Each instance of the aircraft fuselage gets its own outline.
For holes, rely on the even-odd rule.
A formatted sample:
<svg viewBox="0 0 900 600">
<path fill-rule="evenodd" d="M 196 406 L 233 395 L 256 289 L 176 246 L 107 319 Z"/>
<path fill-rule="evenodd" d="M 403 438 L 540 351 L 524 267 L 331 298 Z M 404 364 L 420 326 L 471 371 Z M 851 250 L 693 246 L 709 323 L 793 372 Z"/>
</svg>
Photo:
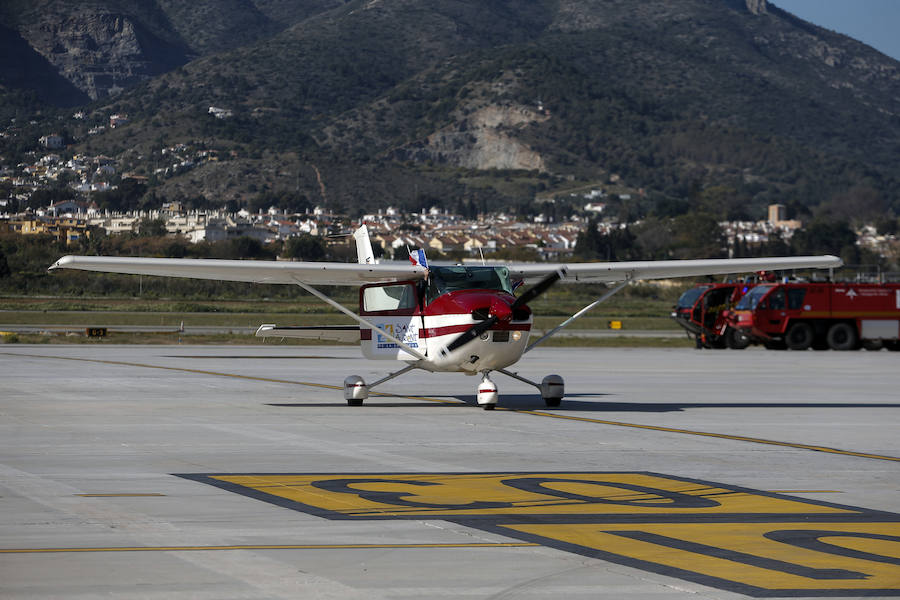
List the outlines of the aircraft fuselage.
<svg viewBox="0 0 900 600">
<path fill-rule="evenodd" d="M 435 286 L 425 289 L 413 282 L 400 282 L 384 285 L 363 286 L 360 293 L 360 314 L 410 347 L 425 355 L 427 360 L 421 361 L 377 331 L 363 327 L 360 331 L 363 354 L 370 359 L 407 360 L 426 370 L 474 373 L 503 368 L 515 363 L 525 350 L 532 324 L 532 315 L 527 306 L 512 307 L 516 297 L 504 289 L 476 289 L 434 290 Z M 488 329 L 461 347 L 448 352 L 447 346 L 476 325 L 492 318 L 497 320 Z"/>
</svg>

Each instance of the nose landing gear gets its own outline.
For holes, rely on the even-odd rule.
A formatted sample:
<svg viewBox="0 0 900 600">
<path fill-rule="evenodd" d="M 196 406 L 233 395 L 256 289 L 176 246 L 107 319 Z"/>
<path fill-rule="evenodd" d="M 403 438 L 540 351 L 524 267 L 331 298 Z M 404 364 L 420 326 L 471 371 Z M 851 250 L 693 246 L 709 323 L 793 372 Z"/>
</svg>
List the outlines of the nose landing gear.
<svg viewBox="0 0 900 600">
<path fill-rule="evenodd" d="M 476 398 L 477 404 L 486 410 L 493 410 L 496 406 L 498 398 L 497 386 L 489 377 L 489 371 L 484 371 L 482 380 L 478 386 Z"/>
</svg>

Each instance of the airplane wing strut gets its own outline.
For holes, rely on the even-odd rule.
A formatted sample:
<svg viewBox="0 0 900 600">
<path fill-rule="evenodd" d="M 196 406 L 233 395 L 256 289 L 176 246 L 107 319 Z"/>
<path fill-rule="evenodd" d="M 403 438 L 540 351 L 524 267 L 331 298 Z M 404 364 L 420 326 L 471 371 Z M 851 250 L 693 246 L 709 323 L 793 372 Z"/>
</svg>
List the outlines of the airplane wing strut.
<svg viewBox="0 0 900 600">
<path fill-rule="evenodd" d="M 607 292 L 598 299 L 583 308 L 537 340 L 529 345 L 524 351 L 523 354 L 528 352 L 541 343 L 585 314 L 598 305 L 607 300 L 622 289 L 627 285 L 632 282 L 633 278 L 629 275 L 626 279 Z"/>
<path fill-rule="evenodd" d="M 360 323 L 378 332 L 388 339 L 395 343 L 405 351 L 420 360 L 427 360 L 425 356 L 396 337 L 345 307 L 336 301 L 332 299 L 295 277 L 294 281 L 299 287 Z"/>
</svg>

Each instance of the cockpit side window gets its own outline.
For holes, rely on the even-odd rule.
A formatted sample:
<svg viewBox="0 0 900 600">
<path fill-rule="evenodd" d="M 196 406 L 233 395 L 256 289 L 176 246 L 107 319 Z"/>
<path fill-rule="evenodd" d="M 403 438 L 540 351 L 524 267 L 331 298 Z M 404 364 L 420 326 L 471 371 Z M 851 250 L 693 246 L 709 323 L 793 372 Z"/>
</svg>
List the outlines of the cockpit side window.
<svg viewBox="0 0 900 600">
<path fill-rule="evenodd" d="M 399 311 L 403 312 L 416 310 L 417 306 L 416 294 L 414 285 L 410 283 L 405 283 L 394 285 L 381 285 L 368 287 L 363 290 L 363 304 L 362 309 L 364 313 Z"/>
<path fill-rule="evenodd" d="M 771 310 L 785 310 L 785 293 L 783 288 L 778 288 L 768 296 L 768 308 Z"/>
</svg>

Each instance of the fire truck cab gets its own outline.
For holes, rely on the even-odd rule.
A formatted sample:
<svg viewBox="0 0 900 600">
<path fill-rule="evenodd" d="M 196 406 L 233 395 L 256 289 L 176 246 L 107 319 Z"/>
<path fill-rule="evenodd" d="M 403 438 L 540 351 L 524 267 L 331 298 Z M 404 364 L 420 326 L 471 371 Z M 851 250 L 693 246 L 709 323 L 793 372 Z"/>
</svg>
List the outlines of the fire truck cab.
<svg viewBox="0 0 900 600">
<path fill-rule="evenodd" d="M 741 330 L 734 330 L 730 325 L 727 318 L 729 311 L 741 297 L 754 287 L 755 283 L 735 282 L 699 284 L 683 293 L 670 316 L 690 334 L 694 335 L 697 341 L 697 347 L 744 349 L 751 342 Z"/>
<path fill-rule="evenodd" d="M 782 284 L 764 284 L 756 286 L 743 297 L 729 316 L 730 325 L 744 332 L 751 340 L 765 344 L 767 348 L 803 350 L 810 348 L 818 349 L 853 350 L 862 347 L 874 350 L 884 347 L 890 350 L 900 350 L 900 284 L 787 282 Z"/>
</svg>

